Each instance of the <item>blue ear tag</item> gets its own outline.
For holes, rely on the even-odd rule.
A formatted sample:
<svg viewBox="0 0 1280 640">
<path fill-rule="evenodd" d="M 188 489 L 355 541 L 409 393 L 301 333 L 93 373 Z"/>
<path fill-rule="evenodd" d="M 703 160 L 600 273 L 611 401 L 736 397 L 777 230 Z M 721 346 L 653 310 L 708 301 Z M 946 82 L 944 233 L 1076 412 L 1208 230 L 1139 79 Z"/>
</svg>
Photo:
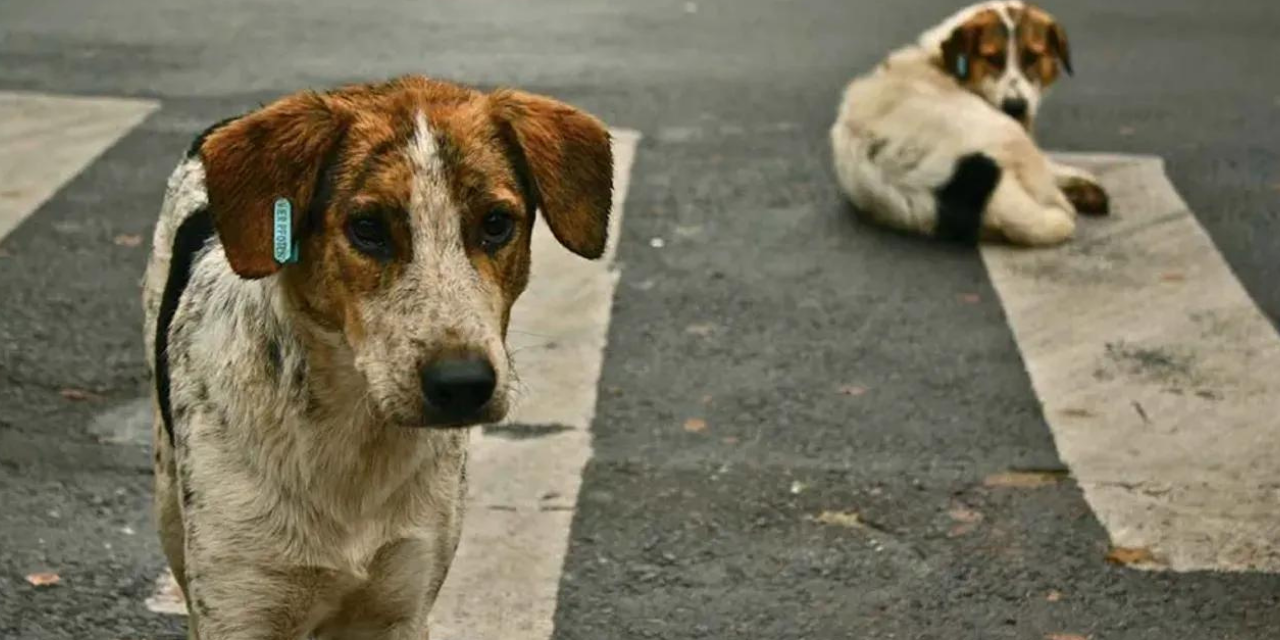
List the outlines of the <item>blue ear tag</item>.
<svg viewBox="0 0 1280 640">
<path fill-rule="evenodd" d="M 288 198 L 280 197 L 274 202 L 273 229 L 273 249 L 274 259 L 281 264 L 295 263 L 299 261 L 299 250 L 298 243 L 292 238 L 292 206 Z"/>
<path fill-rule="evenodd" d="M 959 55 L 957 58 L 955 63 L 957 76 L 961 79 L 967 79 L 968 71 L 968 61 L 966 55 Z"/>
</svg>

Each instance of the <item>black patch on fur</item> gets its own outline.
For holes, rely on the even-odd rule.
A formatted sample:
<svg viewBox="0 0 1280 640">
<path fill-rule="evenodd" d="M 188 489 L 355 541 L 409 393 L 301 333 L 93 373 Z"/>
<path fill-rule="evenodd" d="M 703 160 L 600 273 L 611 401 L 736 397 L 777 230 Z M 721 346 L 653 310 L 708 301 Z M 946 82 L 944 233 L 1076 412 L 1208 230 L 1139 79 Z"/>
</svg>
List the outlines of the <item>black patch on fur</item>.
<svg viewBox="0 0 1280 640">
<path fill-rule="evenodd" d="M 233 116 L 217 122 L 204 130 L 193 140 L 186 153 L 186 158 L 192 158 L 198 156 L 204 142 L 210 134 L 228 124 L 238 119 L 243 116 Z"/>
<path fill-rule="evenodd" d="M 195 494 L 194 490 L 190 488 L 189 484 L 185 483 L 182 489 L 182 502 L 185 509 L 191 509 L 195 504 Z"/>
<path fill-rule="evenodd" d="M 204 618 L 208 618 L 212 616 L 212 609 L 204 598 L 198 595 L 196 595 L 192 600 L 192 607 L 198 616 Z"/>
<path fill-rule="evenodd" d="M 328 208 L 332 200 L 336 181 L 336 172 L 342 161 L 348 129 L 344 126 L 334 141 L 327 149 L 321 163 L 312 192 L 314 194 L 301 224 L 300 235 L 318 232 L 323 228 L 324 213 Z"/>
<path fill-rule="evenodd" d="M 301 393 L 306 391 L 306 387 L 308 371 L 308 367 L 305 361 L 296 364 L 291 373 L 292 385 L 295 393 Z"/>
<path fill-rule="evenodd" d="M 958 159 L 950 179 L 935 191 L 937 218 L 936 236 L 941 239 L 970 244 L 979 240 L 983 212 L 1001 176 L 1001 169 L 991 157 L 981 153 L 972 153 Z"/>
<path fill-rule="evenodd" d="M 867 156 L 869 160 L 874 161 L 884 149 L 888 141 L 882 138 L 875 138 L 869 143 L 867 150 Z"/>
<path fill-rule="evenodd" d="M 283 368 L 283 359 L 282 348 L 279 341 L 275 338 L 269 338 L 265 345 L 267 369 L 268 376 L 273 379 L 278 379 Z"/>
<path fill-rule="evenodd" d="M 158 313 L 155 342 L 155 380 L 158 402 L 164 427 L 171 446 L 174 442 L 168 350 L 170 329 L 178 305 L 189 282 L 195 256 L 214 235 L 213 219 L 207 209 L 203 208 L 191 214 L 180 226 L 175 236 L 168 274 Z"/>
<path fill-rule="evenodd" d="M 536 211 L 540 205 L 540 196 L 528 160 L 512 125 L 504 120 L 498 120 L 498 130 L 504 153 L 517 179 L 519 189 L 525 201 L 527 218 L 533 222 Z"/>
</svg>

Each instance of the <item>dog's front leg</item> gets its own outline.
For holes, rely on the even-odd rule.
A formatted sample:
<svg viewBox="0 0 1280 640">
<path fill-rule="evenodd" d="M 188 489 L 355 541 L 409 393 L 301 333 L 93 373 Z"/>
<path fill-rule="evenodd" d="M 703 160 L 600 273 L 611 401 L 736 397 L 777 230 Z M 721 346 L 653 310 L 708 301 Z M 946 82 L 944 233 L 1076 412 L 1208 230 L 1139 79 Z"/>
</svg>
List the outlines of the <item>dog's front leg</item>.
<svg viewBox="0 0 1280 640">
<path fill-rule="evenodd" d="M 316 630 L 318 640 L 426 640 L 428 636 L 427 619 L 454 555 L 458 539 L 458 518 L 445 515 L 440 530 L 420 538 L 399 540 L 380 549 L 370 566 L 369 579 L 361 588 L 347 594 L 339 611 Z"/>
<path fill-rule="evenodd" d="M 189 583 L 188 606 L 191 612 L 191 638 L 202 640 L 300 640 L 308 634 L 318 615 L 317 608 L 325 592 L 333 587 L 335 580 L 332 572 L 318 569 L 293 569 L 272 567 L 266 564 L 251 565 L 239 560 L 228 562 L 192 554 L 188 548 L 188 579 Z"/>
<path fill-rule="evenodd" d="M 1051 168 L 1054 176 L 1055 182 L 1058 187 L 1072 204 L 1078 213 L 1086 215 L 1106 215 L 1110 213 L 1109 199 L 1108 195 L 1094 175 L 1086 170 L 1054 162 Z"/>
</svg>

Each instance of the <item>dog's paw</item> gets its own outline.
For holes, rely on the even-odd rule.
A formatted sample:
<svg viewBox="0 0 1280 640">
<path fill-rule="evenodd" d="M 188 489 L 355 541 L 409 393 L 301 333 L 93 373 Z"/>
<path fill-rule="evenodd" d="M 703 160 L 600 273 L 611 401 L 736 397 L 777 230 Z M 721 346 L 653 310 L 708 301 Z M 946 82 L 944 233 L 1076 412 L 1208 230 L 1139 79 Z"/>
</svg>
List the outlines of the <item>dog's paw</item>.
<svg viewBox="0 0 1280 640">
<path fill-rule="evenodd" d="M 1063 180 L 1059 185 L 1061 190 L 1079 214 L 1097 216 L 1109 215 L 1110 211 L 1109 197 L 1105 190 L 1097 183 L 1087 178 L 1081 177 L 1070 177 Z"/>
</svg>

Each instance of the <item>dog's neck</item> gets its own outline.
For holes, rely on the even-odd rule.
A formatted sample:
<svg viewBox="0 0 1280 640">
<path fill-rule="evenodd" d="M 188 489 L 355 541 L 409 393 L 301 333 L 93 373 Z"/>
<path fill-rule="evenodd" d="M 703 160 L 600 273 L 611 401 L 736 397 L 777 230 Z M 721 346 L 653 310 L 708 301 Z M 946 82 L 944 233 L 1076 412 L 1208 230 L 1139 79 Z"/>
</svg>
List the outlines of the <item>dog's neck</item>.
<svg viewBox="0 0 1280 640">
<path fill-rule="evenodd" d="M 377 428 L 373 421 L 366 381 L 355 366 L 353 352 L 340 329 L 328 326 L 318 320 L 301 297 L 293 294 L 281 279 L 269 285 L 274 302 L 270 305 L 281 333 L 281 342 L 290 344 L 297 351 L 299 368 L 291 372 L 295 377 L 293 383 L 299 384 L 306 398 L 305 409 L 308 419 L 319 423 L 340 425 L 348 422 L 353 429 Z"/>
<path fill-rule="evenodd" d="M 372 405 L 366 381 L 354 364 L 354 355 L 341 331 L 316 321 L 275 277 L 262 281 L 266 313 L 272 316 L 265 325 L 275 331 L 280 347 L 279 402 L 297 409 L 294 415 L 284 418 L 295 424 L 280 435 L 295 441 L 288 447 L 307 452 L 310 464 L 297 469 L 303 484 L 337 482 L 331 489 L 334 495 L 347 495 L 356 510 L 385 499 L 417 473 L 427 447 L 439 446 L 438 439 L 465 441 L 465 434 L 404 428 L 385 424 Z"/>
</svg>

